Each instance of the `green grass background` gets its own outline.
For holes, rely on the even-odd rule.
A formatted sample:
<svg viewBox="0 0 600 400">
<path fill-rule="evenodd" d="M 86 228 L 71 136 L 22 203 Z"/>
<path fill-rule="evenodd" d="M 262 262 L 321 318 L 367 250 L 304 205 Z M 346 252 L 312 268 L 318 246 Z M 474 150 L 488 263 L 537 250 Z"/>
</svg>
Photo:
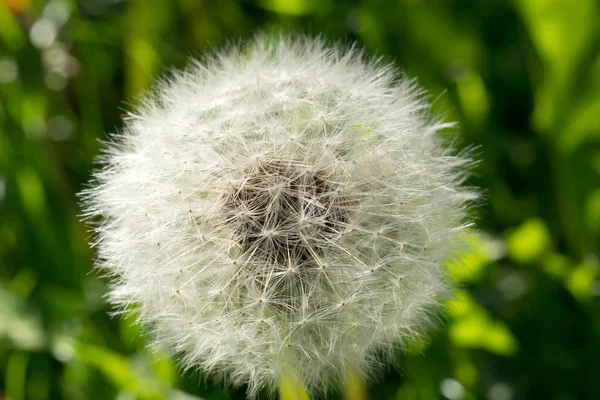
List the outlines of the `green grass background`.
<svg viewBox="0 0 600 400">
<path fill-rule="evenodd" d="M 360 43 L 372 54 L 385 56 L 426 87 L 437 112 L 460 123 L 461 144 L 479 146 L 472 183 L 484 189 L 486 201 L 477 212 L 478 234 L 472 238 L 477 252 L 465 257 L 466 268 L 453 268 L 462 288 L 448 307 L 448 319 L 429 344 L 400 357 L 401 370 L 385 371 L 369 388 L 370 399 L 600 399 L 600 295 L 598 249 L 600 230 L 600 3 L 595 0 L 243 0 L 0 0 L 0 399 L 243 399 L 245 390 L 228 391 L 196 372 L 179 372 L 174 361 L 146 350 L 144 337 L 130 319 L 110 318 L 103 296 L 107 283 L 91 270 L 93 257 L 75 195 L 88 179 L 102 139 L 122 126 L 121 116 L 135 105 L 137 95 L 170 67 L 184 67 L 187 58 L 251 34 L 260 28 L 290 29 Z"/>
</svg>

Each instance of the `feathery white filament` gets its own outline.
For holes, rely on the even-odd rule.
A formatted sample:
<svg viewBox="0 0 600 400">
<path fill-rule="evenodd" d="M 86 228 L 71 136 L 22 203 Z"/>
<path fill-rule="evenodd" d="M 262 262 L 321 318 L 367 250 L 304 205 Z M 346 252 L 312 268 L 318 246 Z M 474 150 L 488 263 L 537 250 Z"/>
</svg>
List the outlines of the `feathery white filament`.
<svg viewBox="0 0 600 400">
<path fill-rule="evenodd" d="M 366 59 L 359 51 L 327 46 L 319 39 L 262 35 L 247 45 L 219 53 L 164 81 L 127 120 L 124 131 L 108 145 L 92 186 L 83 193 L 88 217 L 103 216 L 94 229 L 97 235 L 98 266 L 114 279 L 110 299 L 124 309 L 136 311 L 155 339 L 181 355 L 183 364 L 221 375 L 233 384 L 248 383 L 250 396 L 262 389 L 275 387 L 279 375 L 291 370 L 301 376 L 309 391 L 324 391 L 342 383 L 347 371 L 366 375 L 382 362 L 378 356 L 394 354 L 394 347 L 422 337 L 433 324 L 438 302 L 449 290 L 442 264 L 459 244 L 471 191 L 461 188 L 468 160 L 447 149 L 437 133 L 448 126 L 431 119 L 427 104 L 412 81 L 397 77 L 394 68 Z"/>
</svg>

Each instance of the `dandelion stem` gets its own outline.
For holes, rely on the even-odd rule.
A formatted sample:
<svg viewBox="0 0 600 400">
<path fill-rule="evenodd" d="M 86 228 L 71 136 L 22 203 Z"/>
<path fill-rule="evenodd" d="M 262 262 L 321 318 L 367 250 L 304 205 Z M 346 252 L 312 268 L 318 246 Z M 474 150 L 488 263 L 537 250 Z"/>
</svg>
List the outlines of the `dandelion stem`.
<svg viewBox="0 0 600 400">
<path fill-rule="evenodd" d="M 279 378 L 278 383 L 278 388 L 281 400 L 311 400 L 303 385 L 298 377 L 294 377 L 290 375 L 286 375 Z"/>
<path fill-rule="evenodd" d="M 343 399 L 346 400 L 365 400 L 368 398 L 366 385 L 362 379 L 356 374 L 350 371 L 346 376 L 346 384 Z"/>
</svg>

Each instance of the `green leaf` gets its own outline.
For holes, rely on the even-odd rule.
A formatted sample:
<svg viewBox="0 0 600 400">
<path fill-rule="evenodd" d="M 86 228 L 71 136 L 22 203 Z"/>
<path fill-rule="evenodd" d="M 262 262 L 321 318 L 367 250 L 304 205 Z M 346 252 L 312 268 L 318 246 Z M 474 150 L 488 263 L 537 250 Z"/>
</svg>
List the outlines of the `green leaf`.
<svg viewBox="0 0 600 400">
<path fill-rule="evenodd" d="M 519 263 L 524 264 L 532 263 L 536 261 L 546 253 L 550 247 L 551 243 L 550 234 L 543 220 L 538 218 L 534 218 L 526 221 L 509 235 L 507 240 L 508 246 L 508 252 L 509 256 Z"/>
<path fill-rule="evenodd" d="M 598 20 L 600 13 L 597 2 L 593 0 L 580 0 L 575 2 L 570 0 L 515 0 L 514 4 L 519 10 L 544 66 L 542 82 L 536 93 L 536 103 L 534 113 L 534 121 L 536 128 L 542 132 L 556 134 L 562 150 L 572 151 L 586 133 L 585 122 L 593 122 L 596 127 L 598 123 L 590 118 L 598 107 L 594 100 L 577 110 L 583 97 L 588 93 L 595 99 L 597 91 L 591 81 L 594 75 L 593 62 L 597 57 L 599 45 L 599 31 Z"/>
<path fill-rule="evenodd" d="M 18 349 L 29 350 L 38 350 L 44 347 L 46 343 L 46 339 L 41 320 L 38 316 L 29 310 L 26 305 L 25 300 L 0 285 L 0 326 L 0 339 L 6 338 L 12 346 Z"/>
<path fill-rule="evenodd" d="M 600 270 L 597 264 L 590 261 L 585 261 L 580 264 L 572 271 L 567 279 L 566 284 L 569 291 L 577 298 L 582 301 L 590 299 L 593 294 L 592 290 L 595 282 L 599 275 Z"/>
<path fill-rule="evenodd" d="M 455 259 L 448 263 L 447 266 L 451 274 L 460 282 L 477 282 L 483 277 L 486 270 L 489 265 L 503 256 L 506 252 L 505 245 L 503 241 L 484 234 L 470 234 L 466 241 L 469 249 L 457 255 Z"/>
<path fill-rule="evenodd" d="M 97 369 L 113 382 L 113 384 L 121 390 L 133 394 L 142 399 L 162 399 L 163 392 L 160 384 L 154 380 L 146 379 L 137 372 L 126 358 L 107 349 L 88 344 L 80 343 L 76 345 L 76 355 L 77 359 Z"/>
<path fill-rule="evenodd" d="M 317 13 L 324 14 L 331 8 L 332 4 L 331 0 L 262 0 L 258 2 L 262 8 L 280 14 L 292 16 L 299 16 Z"/>
<path fill-rule="evenodd" d="M 465 292 L 457 294 L 457 298 L 449 302 L 449 314 L 454 318 L 449 329 L 449 336 L 453 343 L 459 347 L 472 348 L 481 348 L 495 354 L 509 356 L 515 354 L 518 348 L 518 342 L 506 324 L 491 317 L 486 310 L 479 306 L 472 297 Z"/>
</svg>

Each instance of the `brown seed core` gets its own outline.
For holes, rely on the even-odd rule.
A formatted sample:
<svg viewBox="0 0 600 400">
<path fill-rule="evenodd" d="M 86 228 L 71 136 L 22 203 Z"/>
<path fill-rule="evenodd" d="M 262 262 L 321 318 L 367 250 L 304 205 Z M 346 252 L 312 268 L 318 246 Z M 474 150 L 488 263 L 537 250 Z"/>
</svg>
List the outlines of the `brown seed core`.
<svg viewBox="0 0 600 400">
<path fill-rule="evenodd" d="M 227 223 L 235 225 L 235 237 L 246 255 L 257 261 L 265 261 L 287 268 L 316 263 L 326 248 L 332 245 L 344 229 L 348 221 L 348 211 L 338 189 L 339 185 L 329 180 L 323 170 L 315 170 L 303 165 L 279 161 L 263 161 L 245 172 L 244 179 L 232 186 L 224 196 L 224 211 Z"/>
</svg>

